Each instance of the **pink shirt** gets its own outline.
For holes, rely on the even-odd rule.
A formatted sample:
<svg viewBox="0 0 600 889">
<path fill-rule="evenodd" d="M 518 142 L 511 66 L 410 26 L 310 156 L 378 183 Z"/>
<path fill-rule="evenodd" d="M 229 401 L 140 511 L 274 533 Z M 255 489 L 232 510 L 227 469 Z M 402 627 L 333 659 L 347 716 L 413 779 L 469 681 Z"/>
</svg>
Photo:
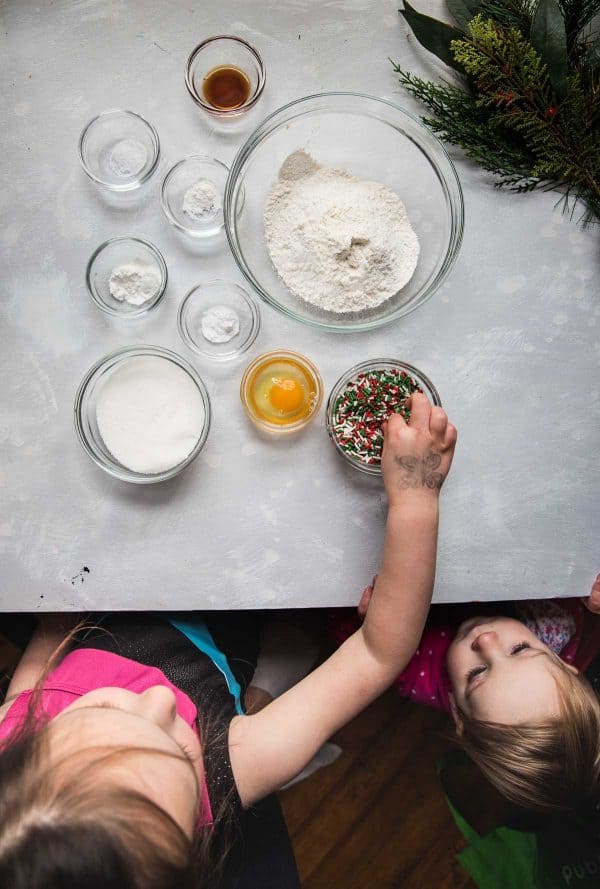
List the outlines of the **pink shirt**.
<svg viewBox="0 0 600 889">
<path fill-rule="evenodd" d="M 539 638 L 551 647 L 565 661 L 584 671 L 600 650 L 600 621 L 593 617 L 596 628 L 594 638 L 589 638 L 585 653 L 581 645 L 586 618 L 591 617 L 582 603 L 575 599 L 557 600 L 535 600 L 516 604 L 524 611 L 519 616 Z M 450 683 L 446 668 L 446 656 L 459 624 L 466 615 L 458 612 L 456 625 L 427 624 L 417 650 L 402 673 L 397 677 L 394 683 L 402 696 L 450 712 L 449 695 Z M 330 626 L 336 641 L 340 644 L 360 626 L 360 621 L 355 612 L 348 609 L 338 609 L 330 611 Z"/>
<path fill-rule="evenodd" d="M 82 649 L 71 652 L 62 661 L 47 677 L 36 714 L 52 719 L 87 692 L 106 687 L 117 687 L 140 694 L 152 686 L 161 685 L 170 688 L 175 695 L 178 715 L 197 733 L 197 709 L 189 697 L 170 682 L 160 670 L 111 653 L 93 649 Z M 10 737 L 24 722 L 33 690 L 28 690 L 17 696 L 0 724 L 0 742 Z M 203 781 L 201 792 L 201 807 L 198 824 L 204 826 L 214 823 L 206 783 Z"/>
</svg>

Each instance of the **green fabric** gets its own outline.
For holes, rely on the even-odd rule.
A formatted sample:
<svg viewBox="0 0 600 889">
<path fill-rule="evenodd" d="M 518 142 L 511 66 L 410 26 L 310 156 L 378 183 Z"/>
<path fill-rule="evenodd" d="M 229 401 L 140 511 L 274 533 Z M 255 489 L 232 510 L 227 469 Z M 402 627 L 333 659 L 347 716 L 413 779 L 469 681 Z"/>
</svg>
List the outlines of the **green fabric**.
<svg viewBox="0 0 600 889">
<path fill-rule="evenodd" d="M 457 857 L 480 889 L 574 889 L 597 889 L 600 885 L 600 841 L 588 824 L 573 817 L 567 817 L 536 833 L 524 832 L 501 826 L 484 836 L 478 835 L 446 795 L 447 803 L 457 826 L 469 844 Z M 450 761 L 465 761 L 465 757 L 461 754 L 456 757 L 444 757 L 438 764 L 438 774 L 442 773 Z"/>
<path fill-rule="evenodd" d="M 500 827 L 473 843 L 456 856 L 470 874 L 480 889 L 507 889 L 512 886 L 516 889 L 538 889 L 539 885 L 534 879 L 534 865 L 536 854 L 536 840 L 534 835 L 515 831 L 504 827 Z M 553 884 L 546 884 L 543 889 L 553 889 Z"/>
</svg>

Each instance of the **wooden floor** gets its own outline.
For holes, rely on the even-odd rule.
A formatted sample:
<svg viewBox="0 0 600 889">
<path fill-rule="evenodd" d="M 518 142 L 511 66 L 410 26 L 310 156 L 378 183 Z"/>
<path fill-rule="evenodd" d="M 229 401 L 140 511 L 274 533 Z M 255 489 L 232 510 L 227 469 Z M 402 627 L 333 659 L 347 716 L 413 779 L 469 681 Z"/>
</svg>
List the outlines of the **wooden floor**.
<svg viewBox="0 0 600 889">
<path fill-rule="evenodd" d="M 475 886 L 454 856 L 465 844 L 450 816 L 436 773 L 436 759 L 452 746 L 445 736 L 450 725 L 444 714 L 402 700 L 391 690 L 342 730 L 335 739 L 344 752 L 335 763 L 316 773 L 309 779 L 280 794 L 299 868 L 303 889 L 437 889 L 471 889 Z"/>
</svg>

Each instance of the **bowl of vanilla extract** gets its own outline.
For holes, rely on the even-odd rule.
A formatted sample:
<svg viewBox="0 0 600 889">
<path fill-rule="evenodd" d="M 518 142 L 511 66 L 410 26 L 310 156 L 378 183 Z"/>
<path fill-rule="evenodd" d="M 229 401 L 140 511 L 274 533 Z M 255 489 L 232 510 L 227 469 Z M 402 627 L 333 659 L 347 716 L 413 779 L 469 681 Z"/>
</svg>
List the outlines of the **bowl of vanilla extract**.
<svg viewBox="0 0 600 889">
<path fill-rule="evenodd" d="M 196 104 L 211 116 L 222 119 L 236 118 L 248 111 L 257 103 L 264 89 L 266 74 L 262 58 L 256 49 L 243 39 L 230 35 L 216 35 L 203 41 L 192 50 L 188 59 L 186 69 L 186 85 L 191 97 Z"/>
</svg>

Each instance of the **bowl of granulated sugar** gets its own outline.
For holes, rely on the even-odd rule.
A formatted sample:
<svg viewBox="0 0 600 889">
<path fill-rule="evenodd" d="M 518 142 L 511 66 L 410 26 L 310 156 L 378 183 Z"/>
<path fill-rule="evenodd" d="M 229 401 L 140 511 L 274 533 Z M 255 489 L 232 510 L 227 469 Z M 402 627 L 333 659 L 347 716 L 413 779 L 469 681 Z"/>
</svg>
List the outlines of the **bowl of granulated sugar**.
<svg viewBox="0 0 600 889">
<path fill-rule="evenodd" d="M 159 347 L 145 345 L 120 349 L 102 358 L 91 367 L 84 377 L 77 392 L 74 408 L 76 432 L 86 453 L 102 469 L 117 479 L 138 484 L 156 483 L 175 477 L 192 463 L 204 446 L 208 436 L 211 418 L 210 399 L 203 381 L 191 365 L 176 353 Z"/>
</svg>

